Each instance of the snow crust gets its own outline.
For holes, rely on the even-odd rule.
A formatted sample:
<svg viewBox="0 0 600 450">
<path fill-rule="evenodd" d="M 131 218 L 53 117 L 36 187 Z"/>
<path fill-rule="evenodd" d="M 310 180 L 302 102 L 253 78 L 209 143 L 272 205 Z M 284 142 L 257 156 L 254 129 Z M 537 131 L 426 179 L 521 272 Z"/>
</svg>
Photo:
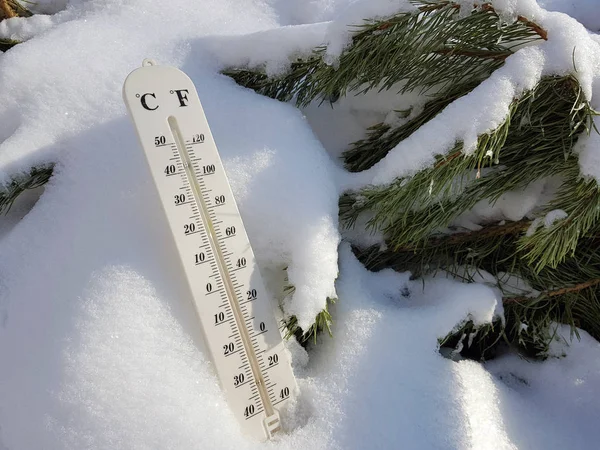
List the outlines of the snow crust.
<svg viewBox="0 0 600 450">
<path fill-rule="evenodd" d="M 594 38 L 566 16 L 542 11 L 533 2 L 517 1 L 506 5 L 507 14 L 530 12 L 556 33 L 558 42 L 527 49 L 509 60 L 506 67 L 428 130 L 437 138 L 423 134 L 403 157 L 397 148 L 385 164 L 367 174 L 347 175 L 332 157 L 371 121 L 381 120 L 390 109 L 418 105 L 422 99 L 371 94 L 366 100 L 347 96 L 337 119 L 325 109 L 304 111 L 261 97 L 218 74 L 220 69 L 233 63 L 264 64 L 274 73 L 282 68 L 288 55 L 305 53 L 317 44 L 330 42 L 332 56 L 348 41 L 344 24 L 364 14 L 382 15 L 407 6 L 407 2 L 330 0 L 175 0 L 168 2 L 101 0 L 47 1 L 38 6 L 55 15 L 3 21 L 0 36 L 29 40 L 0 57 L 0 181 L 4 183 L 36 164 L 56 162 L 55 174 L 33 207 L 35 192 L 19 201 L 0 229 L 0 449 L 111 449 L 274 448 L 283 449 L 442 448 L 446 449 L 591 448 L 600 437 L 597 421 L 600 416 L 600 345 L 584 333 L 581 340 L 555 350 L 560 358 L 536 365 L 508 356 L 486 365 L 440 357 L 437 342 L 466 317 L 483 324 L 501 313 L 500 293 L 484 281 L 467 285 L 440 276 L 424 284 L 389 270 L 371 274 L 354 258 L 347 242 L 338 247 L 337 199 L 346 187 L 415 171 L 448 142 L 443 133 L 473 141 L 479 131 L 500 122 L 511 97 L 571 58 L 570 42 L 582 47 L 576 68 L 590 92 L 597 93 Z M 287 432 L 274 441 L 261 445 L 242 436 L 224 400 L 203 345 L 154 188 L 120 96 L 123 80 L 146 56 L 182 68 L 195 81 L 264 276 L 271 287 L 280 284 L 285 268 L 297 292 L 284 308 L 306 326 L 331 295 L 340 299 L 332 308 L 334 340 L 325 336 L 309 354 L 292 341 L 288 342 L 301 393 L 287 416 Z M 581 149 L 582 161 L 595 160 L 598 146 L 591 137 Z M 509 201 L 500 220 L 528 213 Z M 545 186 L 530 196 L 544 195 Z M 278 293 L 273 287 L 274 311 Z"/>
</svg>

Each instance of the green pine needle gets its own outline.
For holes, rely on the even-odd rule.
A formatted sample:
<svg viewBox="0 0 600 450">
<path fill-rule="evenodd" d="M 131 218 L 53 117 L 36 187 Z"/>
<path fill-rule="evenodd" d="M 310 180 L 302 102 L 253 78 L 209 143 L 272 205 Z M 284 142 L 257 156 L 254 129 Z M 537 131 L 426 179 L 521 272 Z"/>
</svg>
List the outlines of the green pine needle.
<svg viewBox="0 0 600 450">
<path fill-rule="evenodd" d="M 318 341 L 318 337 L 323 331 L 327 331 L 329 337 L 333 337 L 331 326 L 333 322 L 331 314 L 329 310 L 330 305 L 335 303 L 336 299 L 328 297 L 326 307 L 317 314 L 314 321 L 306 331 L 299 327 L 296 316 L 292 316 L 283 322 L 285 330 L 284 339 L 290 339 L 293 335 L 301 345 L 305 346 L 312 341 L 315 345 Z"/>
<path fill-rule="evenodd" d="M 600 227 L 600 193 L 598 183 L 594 180 L 587 180 L 580 177 L 578 165 L 574 165 L 563 173 L 564 181 L 557 196 L 545 209 L 543 213 L 548 213 L 553 210 L 560 209 L 567 213 L 567 217 L 556 222 L 549 227 L 539 227 L 531 236 L 524 236 L 521 240 L 519 249 L 538 272 L 546 267 L 556 268 L 566 257 L 574 254 L 582 238 L 589 234 L 592 229 Z"/>
</svg>

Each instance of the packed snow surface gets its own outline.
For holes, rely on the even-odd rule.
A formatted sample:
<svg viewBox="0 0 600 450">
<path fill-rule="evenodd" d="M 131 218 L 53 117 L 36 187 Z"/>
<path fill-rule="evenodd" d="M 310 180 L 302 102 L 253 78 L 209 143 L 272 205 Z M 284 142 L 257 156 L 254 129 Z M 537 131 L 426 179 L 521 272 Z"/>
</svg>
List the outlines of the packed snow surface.
<svg viewBox="0 0 600 450">
<path fill-rule="evenodd" d="M 56 162 L 55 174 L 36 203 L 35 192 L 20 200 L 0 225 L 0 449 L 173 449 L 222 448 L 359 449 L 368 448 L 581 449 L 593 447 L 600 438 L 600 345 L 586 334 L 570 345 L 557 341 L 554 358 L 539 364 L 508 356 L 486 365 L 440 357 L 437 341 L 465 319 L 486 323 L 502 310 L 499 292 L 483 282 L 467 285 L 441 277 L 423 283 L 389 270 L 371 274 L 362 267 L 338 233 L 337 200 L 344 188 L 366 182 L 382 182 L 418 169 L 439 149 L 458 136 L 472 143 L 478 133 L 501 121 L 511 97 L 533 85 L 544 73 L 568 67 L 575 42 L 578 73 L 592 102 L 598 102 L 597 39 L 567 15 L 543 11 L 532 1 L 503 2 L 507 17 L 519 13 L 541 21 L 558 38 L 513 56 L 504 68 L 410 142 L 411 153 L 398 148 L 368 173 L 350 176 L 341 169 L 336 155 L 360 130 L 417 99 L 377 96 L 341 99 L 340 115 L 311 106 L 304 112 L 241 88 L 218 71 L 231 64 L 266 65 L 274 73 L 283 69 L 289 55 L 306 53 L 315 45 L 329 42 L 331 59 L 348 43 L 346 23 L 410 8 L 406 1 L 291 0 L 173 0 L 167 3 L 147 0 L 39 1 L 38 11 L 53 14 L 1 22 L 0 37 L 28 40 L 0 56 L 0 182 L 42 163 Z M 296 294 L 282 306 L 307 326 L 329 297 L 335 297 L 333 339 L 324 336 L 308 354 L 292 340 L 288 344 L 301 391 L 282 435 L 265 445 L 244 438 L 226 404 L 206 353 L 160 205 L 121 97 L 122 81 L 146 57 L 183 69 L 196 84 L 263 274 L 277 302 L 286 272 Z M 597 137 L 581 144 L 582 161 L 599 161 Z M 549 7 L 577 16 L 578 10 L 547 0 Z M 507 203 L 505 216 L 527 213 Z M 593 17 L 587 17 L 586 27 L 595 31 Z M 474 105 L 491 102 L 483 113 Z M 596 176 L 598 164 L 585 174 Z"/>
</svg>

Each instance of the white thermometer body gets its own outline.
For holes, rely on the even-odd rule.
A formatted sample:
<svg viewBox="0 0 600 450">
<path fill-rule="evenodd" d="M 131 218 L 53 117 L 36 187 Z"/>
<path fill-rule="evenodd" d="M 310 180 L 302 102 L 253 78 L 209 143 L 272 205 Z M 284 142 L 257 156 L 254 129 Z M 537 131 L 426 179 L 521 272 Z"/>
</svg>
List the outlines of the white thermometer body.
<svg viewBox="0 0 600 450">
<path fill-rule="evenodd" d="M 245 432 L 259 439 L 265 439 L 280 428 L 279 409 L 296 390 L 296 383 L 277 323 L 274 317 L 258 267 L 203 110 L 193 83 L 184 73 L 173 67 L 161 66 L 145 61 L 144 66 L 132 72 L 125 81 L 123 95 L 145 154 L 182 263 L 206 343 L 229 404 Z"/>
</svg>

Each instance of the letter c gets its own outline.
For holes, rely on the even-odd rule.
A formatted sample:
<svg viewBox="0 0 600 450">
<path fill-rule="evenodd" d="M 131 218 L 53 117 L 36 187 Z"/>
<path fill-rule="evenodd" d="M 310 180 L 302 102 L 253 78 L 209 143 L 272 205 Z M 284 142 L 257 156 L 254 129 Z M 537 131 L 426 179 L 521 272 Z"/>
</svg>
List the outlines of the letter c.
<svg viewBox="0 0 600 450">
<path fill-rule="evenodd" d="M 152 108 L 147 104 L 146 96 L 150 96 L 156 99 L 156 95 L 153 93 L 146 93 L 142 95 L 140 100 L 143 107 L 148 110 L 154 110 L 158 109 L 159 106 L 157 105 L 156 107 Z"/>
</svg>

